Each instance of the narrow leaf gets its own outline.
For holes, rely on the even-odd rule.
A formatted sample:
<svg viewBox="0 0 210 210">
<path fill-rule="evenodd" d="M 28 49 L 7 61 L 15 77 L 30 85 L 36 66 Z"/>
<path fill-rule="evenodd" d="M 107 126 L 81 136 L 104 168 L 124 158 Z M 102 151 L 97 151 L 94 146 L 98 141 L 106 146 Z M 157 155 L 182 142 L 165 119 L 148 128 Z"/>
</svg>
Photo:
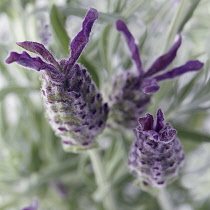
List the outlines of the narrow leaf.
<svg viewBox="0 0 210 210">
<path fill-rule="evenodd" d="M 6 95 L 10 93 L 21 94 L 28 93 L 28 92 L 36 90 L 35 88 L 31 87 L 26 87 L 14 86 L 10 86 L 12 87 L 7 87 L 0 90 L 0 101 L 2 101 Z"/>
<path fill-rule="evenodd" d="M 192 130 L 188 130 L 182 127 L 175 125 L 174 126 L 178 131 L 178 137 L 179 135 L 180 139 L 185 138 L 189 139 L 193 141 L 204 142 L 210 142 L 210 135 L 202 133 L 197 132 Z"/>
<path fill-rule="evenodd" d="M 128 18 L 136 12 L 144 2 L 144 0 L 140 0 L 138 1 L 134 1 L 133 4 L 130 4 L 129 7 L 128 7 L 123 11 L 122 16 L 122 17 L 127 18 Z"/>
<path fill-rule="evenodd" d="M 194 12 L 198 5 L 201 1 L 202 0 L 197 0 L 193 1 L 191 5 L 186 13 L 186 14 L 183 20 L 180 24 L 178 29 L 178 33 L 180 33 L 183 29 L 186 24 L 191 18 L 193 16 Z"/>
<path fill-rule="evenodd" d="M 63 50 L 66 54 L 69 54 L 69 45 L 70 39 L 67 32 L 65 28 L 65 24 L 61 17 L 61 13 L 60 15 L 59 11 L 55 5 L 53 5 L 50 12 L 50 18 L 52 26 L 53 29 Z"/>
<path fill-rule="evenodd" d="M 84 18 L 85 15 L 87 11 L 87 9 L 75 8 L 71 6 L 67 6 L 63 7 L 59 7 L 59 11 L 66 16 L 73 15 L 79 17 Z M 113 24 L 120 18 L 120 16 L 116 14 L 110 13 L 106 13 L 100 12 L 100 15 L 98 20 L 104 23 L 105 22 Z"/>
<path fill-rule="evenodd" d="M 107 37 L 108 37 L 111 27 L 111 25 L 106 25 L 108 26 L 105 26 L 101 34 L 98 42 L 99 48 L 98 47 L 99 52 L 100 60 L 107 71 L 108 71 L 108 73 L 111 68 L 110 65 L 111 67 L 110 60 L 108 58 L 108 48 L 107 50 L 108 42 Z"/>
</svg>

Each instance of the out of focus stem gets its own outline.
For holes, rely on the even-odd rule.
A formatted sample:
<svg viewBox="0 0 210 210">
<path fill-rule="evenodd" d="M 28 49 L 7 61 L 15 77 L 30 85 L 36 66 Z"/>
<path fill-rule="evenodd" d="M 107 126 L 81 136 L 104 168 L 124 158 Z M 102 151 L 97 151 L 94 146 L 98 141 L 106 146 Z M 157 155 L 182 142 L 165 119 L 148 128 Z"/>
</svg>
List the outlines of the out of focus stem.
<svg viewBox="0 0 210 210">
<path fill-rule="evenodd" d="M 99 199 L 97 200 L 101 200 L 105 209 L 108 210 L 116 210 L 118 209 L 115 202 L 113 193 L 111 187 L 110 183 L 108 182 L 104 168 L 99 152 L 95 149 L 96 150 L 90 150 L 89 153 L 95 175 L 95 177 L 98 188 L 97 192 L 101 193 L 105 196 L 102 198 L 102 197 Z M 96 195 L 95 197 L 101 197 L 97 195 Z"/>
<path fill-rule="evenodd" d="M 185 16 L 187 8 L 189 5 L 189 0 L 181 0 L 181 1 L 177 10 L 175 14 L 169 27 L 169 29 L 167 33 L 167 36 L 164 48 L 163 47 L 163 52 L 166 52 L 174 40 L 175 37 L 178 32 L 178 30 Z"/>
<path fill-rule="evenodd" d="M 163 189 L 160 189 L 158 194 L 157 197 L 158 202 L 162 210 L 175 210 L 175 208 L 174 208 L 170 198 L 170 196 L 166 190 L 166 188 L 161 188 Z"/>
</svg>

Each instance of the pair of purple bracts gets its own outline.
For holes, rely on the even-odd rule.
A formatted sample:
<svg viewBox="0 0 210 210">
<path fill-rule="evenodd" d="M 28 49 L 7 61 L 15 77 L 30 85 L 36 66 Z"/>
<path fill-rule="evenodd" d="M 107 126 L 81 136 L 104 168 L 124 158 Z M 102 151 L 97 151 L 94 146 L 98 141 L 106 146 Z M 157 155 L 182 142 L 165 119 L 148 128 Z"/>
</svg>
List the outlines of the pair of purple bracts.
<svg viewBox="0 0 210 210">
<path fill-rule="evenodd" d="M 110 111 L 110 116 L 116 124 L 129 129 L 138 126 L 134 131 L 136 137 L 129 156 L 129 165 L 132 171 L 140 176 L 144 185 L 161 185 L 165 184 L 167 180 L 175 176 L 184 158 L 182 148 L 180 143 L 176 136 L 176 131 L 168 124 L 164 124 L 164 119 L 162 111 L 158 109 L 157 116 L 157 122 L 155 126 L 153 117 L 149 114 L 145 117 L 139 119 L 140 115 L 146 111 L 150 103 L 151 95 L 159 90 L 158 82 L 165 79 L 170 79 L 190 71 L 197 71 L 201 69 L 203 64 L 197 60 L 188 61 L 186 64 L 161 74 L 160 73 L 169 66 L 176 56 L 177 51 L 181 44 L 181 35 L 167 53 L 159 57 L 151 66 L 147 71 L 143 71 L 139 50 L 132 35 L 125 24 L 122 20 L 118 20 L 116 24 L 117 30 L 123 33 L 131 53 L 131 57 L 137 69 L 136 73 L 130 72 L 124 72 L 115 78 L 113 85 L 112 92 L 109 96 L 110 101 L 109 104 L 103 102 L 101 95 L 87 70 L 82 66 L 76 62 L 89 40 L 90 33 L 94 22 L 98 17 L 98 13 L 95 9 L 91 8 L 87 13 L 82 25 L 82 29 L 70 43 L 71 54 L 69 59 L 64 59 L 58 62 L 50 52 L 41 44 L 28 41 L 16 43 L 26 50 L 39 55 L 40 57 L 32 57 L 25 51 L 20 54 L 12 51 L 6 61 L 7 64 L 15 62 L 27 68 L 31 68 L 38 71 L 42 71 L 42 95 L 46 111 L 46 116 L 57 136 L 61 138 L 63 147 L 67 151 L 77 152 L 93 148 L 97 146 L 95 139 L 104 129 Z"/>
</svg>

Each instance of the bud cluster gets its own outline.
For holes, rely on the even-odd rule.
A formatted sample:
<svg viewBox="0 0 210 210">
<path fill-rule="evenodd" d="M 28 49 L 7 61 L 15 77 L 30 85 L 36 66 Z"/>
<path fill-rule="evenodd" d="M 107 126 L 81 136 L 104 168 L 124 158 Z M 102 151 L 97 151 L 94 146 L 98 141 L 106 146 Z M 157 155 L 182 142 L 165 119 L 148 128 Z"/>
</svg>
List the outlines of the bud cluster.
<svg viewBox="0 0 210 210">
<path fill-rule="evenodd" d="M 175 58 L 178 50 L 181 44 L 181 36 L 179 36 L 177 41 L 173 45 L 165 54 L 157 58 L 151 66 L 146 70 L 144 70 L 142 64 L 139 50 L 134 38 L 130 32 L 126 25 L 121 19 L 116 22 L 116 29 L 121 32 L 124 36 L 129 49 L 131 54 L 131 57 L 136 67 L 137 71 L 134 73 L 130 71 L 123 72 L 115 77 L 112 90 L 110 96 L 110 114 L 113 118 L 113 124 L 118 124 L 125 128 L 132 128 L 137 126 L 138 117 L 148 108 L 152 94 L 158 91 L 160 87 L 159 88 L 158 82 L 167 79 L 171 79 L 187 72 L 200 70 L 204 64 L 197 60 L 192 60 L 187 62 L 183 65 L 172 69 L 164 73 L 160 74 L 159 73 L 167 68 L 172 62 Z"/>
<path fill-rule="evenodd" d="M 147 114 L 146 117 L 139 118 L 139 125 L 134 131 L 136 137 L 131 149 L 129 157 L 129 165 L 131 172 L 135 174 L 141 181 L 145 186 L 160 186 L 165 184 L 173 180 L 173 178 L 177 176 L 178 171 L 184 159 L 184 155 L 181 144 L 178 138 L 176 137 L 177 131 L 171 127 L 168 123 L 164 124 L 164 117 L 160 108 L 157 112 L 157 120 L 155 125 L 153 115 Z"/>
<path fill-rule="evenodd" d="M 129 72 L 125 72 L 127 73 L 123 73 L 116 77 L 113 83 L 112 90 L 112 94 L 109 95 L 111 111 L 110 114 L 110 118 L 114 120 L 114 124 L 116 124 L 116 126 L 121 125 L 124 127 L 132 129 L 132 128 L 136 127 L 138 118 L 141 114 L 145 112 L 150 102 L 150 95 L 146 94 L 145 93 L 141 91 L 141 78 L 136 75 L 135 73 Z"/>
<path fill-rule="evenodd" d="M 43 72 L 42 79 L 42 94 L 44 102 L 46 109 L 46 115 L 49 121 L 57 136 L 61 137 L 63 146 L 65 150 L 69 151 L 77 151 L 92 148 L 96 146 L 95 138 L 104 128 L 108 113 L 108 107 L 107 103 L 103 104 L 101 95 L 98 91 L 89 74 L 81 65 L 75 64 L 73 68 L 70 69 L 68 76 L 65 80 L 61 80 L 60 82 L 55 82 L 51 79 L 49 74 Z"/>
</svg>

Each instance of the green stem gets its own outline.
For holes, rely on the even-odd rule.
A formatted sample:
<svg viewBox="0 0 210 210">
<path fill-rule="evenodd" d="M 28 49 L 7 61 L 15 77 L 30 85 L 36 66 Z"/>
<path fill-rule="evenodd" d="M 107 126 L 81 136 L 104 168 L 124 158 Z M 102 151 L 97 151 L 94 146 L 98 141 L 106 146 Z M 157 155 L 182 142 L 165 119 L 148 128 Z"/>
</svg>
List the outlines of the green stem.
<svg viewBox="0 0 210 210">
<path fill-rule="evenodd" d="M 182 0 L 179 6 L 179 7 L 176 12 L 169 27 L 168 34 L 167 32 L 167 37 L 165 45 L 163 49 L 163 52 L 167 51 L 169 46 L 169 44 L 170 46 L 175 37 L 178 32 L 180 25 L 185 17 L 185 13 L 189 2 L 189 0 Z"/>
<path fill-rule="evenodd" d="M 166 188 L 162 188 L 161 190 L 160 188 L 159 194 L 158 192 L 157 199 L 159 204 L 162 210 L 175 210 L 175 208 L 174 208 L 168 193 L 166 190 Z"/>
<path fill-rule="evenodd" d="M 117 207 L 114 198 L 110 183 L 108 183 L 104 169 L 100 155 L 98 151 L 96 150 L 89 150 L 89 154 L 92 164 L 95 175 L 96 182 L 98 186 L 98 190 L 96 191 L 95 196 L 94 196 L 96 200 L 101 200 L 103 203 L 105 209 L 108 210 L 117 210 Z"/>
</svg>

